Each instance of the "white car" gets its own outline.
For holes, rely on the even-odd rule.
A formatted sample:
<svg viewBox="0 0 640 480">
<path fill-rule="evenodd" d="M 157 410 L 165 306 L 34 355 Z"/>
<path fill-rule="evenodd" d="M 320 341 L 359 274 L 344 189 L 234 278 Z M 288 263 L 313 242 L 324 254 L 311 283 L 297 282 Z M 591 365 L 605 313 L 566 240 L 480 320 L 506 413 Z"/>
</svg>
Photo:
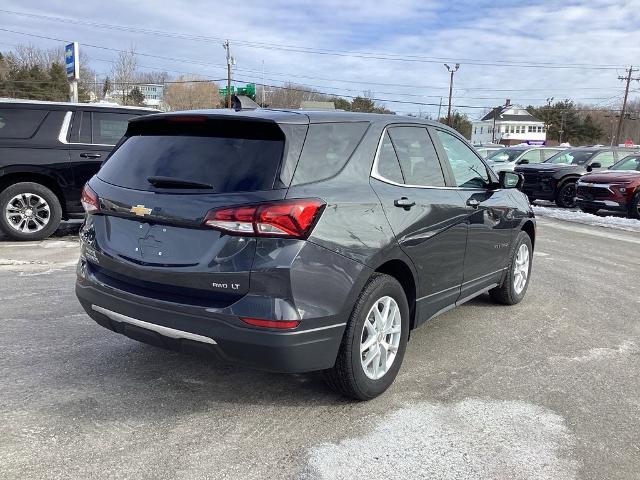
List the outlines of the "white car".
<svg viewBox="0 0 640 480">
<path fill-rule="evenodd" d="M 518 146 L 501 148 L 486 158 L 488 162 L 494 171 L 513 171 L 516 165 L 540 163 L 565 149 L 561 148 Z"/>
</svg>

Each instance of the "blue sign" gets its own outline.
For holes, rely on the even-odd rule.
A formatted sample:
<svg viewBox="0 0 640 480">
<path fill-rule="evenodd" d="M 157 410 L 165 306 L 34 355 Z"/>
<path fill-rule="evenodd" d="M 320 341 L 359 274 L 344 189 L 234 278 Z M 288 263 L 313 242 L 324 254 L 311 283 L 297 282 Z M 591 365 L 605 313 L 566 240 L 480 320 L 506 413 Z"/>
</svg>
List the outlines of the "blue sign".
<svg viewBox="0 0 640 480">
<path fill-rule="evenodd" d="M 79 73 L 78 44 L 76 41 L 65 46 L 65 61 L 66 73 L 69 80 L 79 80 Z"/>
</svg>

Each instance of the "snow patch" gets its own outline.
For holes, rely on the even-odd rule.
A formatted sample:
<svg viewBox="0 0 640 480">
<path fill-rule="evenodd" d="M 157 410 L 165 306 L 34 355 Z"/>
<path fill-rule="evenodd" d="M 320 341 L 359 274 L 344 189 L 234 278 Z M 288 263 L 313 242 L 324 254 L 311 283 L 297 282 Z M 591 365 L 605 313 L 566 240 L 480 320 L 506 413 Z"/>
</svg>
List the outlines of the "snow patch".
<svg viewBox="0 0 640 480">
<path fill-rule="evenodd" d="M 626 218 L 614 216 L 600 216 L 579 211 L 539 206 L 533 205 L 533 209 L 536 215 L 577 223 L 635 232 L 640 232 L 640 220 Z"/>
<path fill-rule="evenodd" d="M 310 450 L 306 478 L 337 479 L 365 478 L 370 479 L 407 478 L 444 479 L 550 479 L 559 480 L 576 478 L 577 463 L 566 456 L 574 444 L 574 437 L 565 425 L 563 418 L 549 410 L 527 402 L 469 399 L 454 404 L 424 403 L 401 409 L 382 418 L 373 431 L 359 438 L 348 439 L 336 444 L 323 444 Z"/>
<path fill-rule="evenodd" d="M 567 359 L 570 361 L 582 363 L 584 362 L 604 360 L 619 357 L 624 357 L 630 355 L 635 355 L 640 354 L 640 348 L 632 341 L 627 340 L 619 345 L 613 347 L 589 349 L 584 355 L 574 357 Z"/>
</svg>

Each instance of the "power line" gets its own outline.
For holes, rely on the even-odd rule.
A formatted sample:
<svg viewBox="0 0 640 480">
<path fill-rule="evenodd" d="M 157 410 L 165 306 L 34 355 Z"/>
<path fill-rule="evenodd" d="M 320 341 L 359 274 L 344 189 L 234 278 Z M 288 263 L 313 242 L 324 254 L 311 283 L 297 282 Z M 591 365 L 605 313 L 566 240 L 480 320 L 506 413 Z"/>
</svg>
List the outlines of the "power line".
<svg viewBox="0 0 640 480">
<path fill-rule="evenodd" d="M 344 83 L 351 83 L 364 85 L 387 86 L 394 87 L 443 89 L 447 86 L 434 86 L 407 84 L 400 84 L 381 82 L 368 82 L 336 79 L 284 73 L 280 72 L 265 72 L 270 74 L 294 78 L 305 78 L 323 80 Z M 136 51 L 136 55 L 151 58 L 215 68 L 226 68 L 226 65 L 220 64 L 215 64 L 193 59 L 169 57 L 141 52 Z M 473 91 L 487 91 L 504 92 L 533 91 L 537 90 L 544 91 L 548 91 L 548 89 L 497 89 L 482 87 L 462 87 L 458 90 Z M 4 28 L 0 28 L 1 31 L 59 42 L 68 42 L 69 40 L 47 36 L 12 30 Z M 122 53 L 127 51 L 120 49 L 82 42 L 82 46 L 86 47 Z M 587 90 L 609 90 L 605 87 L 578 87 L 566 90 L 571 91 L 580 89 Z M 254 73 L 258 73 L 262 72 L 255 69 L 241 68 L 236 68 L 236 70 Z M 437 98 L 441 95 L 434 95 L 433 98 Z M 319 87 L 322 88 L 335 88 L 333 87 Z M 153 67 L 143 67 L 146 68 L 155 68 Z M 270 80 L 281 81 L 275 79 Z M 561 91 L 557 89 L 553 91 Z"/>
<path fill-rule="evenodd" d="M 270 43 L 233 39 L 234 44 L 250 48 L 255 48 L 286 51 L 309 54 L 393 61 L 427 63 L 440 63 L 444 61 L 464 62 L 469 65 L 503 67 L 597 70 L 607 70 L 618 69 L 621 65 L 607 64 L 577 64 L 542 62 L 527 62 L 515 60 L 505 60 L 501 61 L 481 59 L 467 59 L 447 57 L 426 57 L 408 54 L 350 51 L 325 49 L 284 44 Z M 213 41 L 218 42 L 226 39 L 219 37 L 188 34 L 163 30 L 154 30 L 131 26 L 104 23 L 73 18 L 59 17 L 0 9 L 4 13 L 49 21 L 89 26 L 108 29 L 188 40 L 209 42 Z"/>
<path fill-rule="evenodd" d="M 618 123 L 615 139 L 619 145 L 622 127 L 625 115 L 630 84 L 632 80 L 636 81 L 640 81 L 640 77 L 633 78 L 632 74 L 639 70 L 632 67 L 634 66 L 630 66 L 627 70 L 627 76 L 625 77 L 619 76 L 618 79 L 626 81 L 624 96 L 620 117 Z"/>
</svg>

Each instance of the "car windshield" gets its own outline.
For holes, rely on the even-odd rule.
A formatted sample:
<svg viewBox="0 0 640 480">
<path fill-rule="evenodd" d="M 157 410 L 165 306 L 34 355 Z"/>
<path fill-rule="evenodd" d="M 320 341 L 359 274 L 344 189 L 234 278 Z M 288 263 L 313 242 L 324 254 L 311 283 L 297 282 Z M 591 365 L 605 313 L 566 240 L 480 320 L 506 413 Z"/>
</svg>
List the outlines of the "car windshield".
<svg viewBox="0 0 640 480">
<path fill-rule="evenodd" d="M 575 150 L 573 151 L 565 151 L 557 154 L 548 159 L 544 163 L 560 164 L 564 164 L 583 165 L 587 163 L 592 156 L 596 153 L 595 151 L 581 150 Z"/>
<path fill-rule="evenodd" d="M 521 155 L 525 150 L 521 149 L 514 149 L 506 148 L 497 151 L 488 157 L 488 161 L 489 160 L 496 163 L 500 163 L 511 162 L 515 161 L 517 157 Z"/>
<path fill-rule="evenodd" d="M 610 167 L 610 170 L 617 170 L 640 171 L 640 156 L 630 156 L 623 159 Z"/>
</svg>

